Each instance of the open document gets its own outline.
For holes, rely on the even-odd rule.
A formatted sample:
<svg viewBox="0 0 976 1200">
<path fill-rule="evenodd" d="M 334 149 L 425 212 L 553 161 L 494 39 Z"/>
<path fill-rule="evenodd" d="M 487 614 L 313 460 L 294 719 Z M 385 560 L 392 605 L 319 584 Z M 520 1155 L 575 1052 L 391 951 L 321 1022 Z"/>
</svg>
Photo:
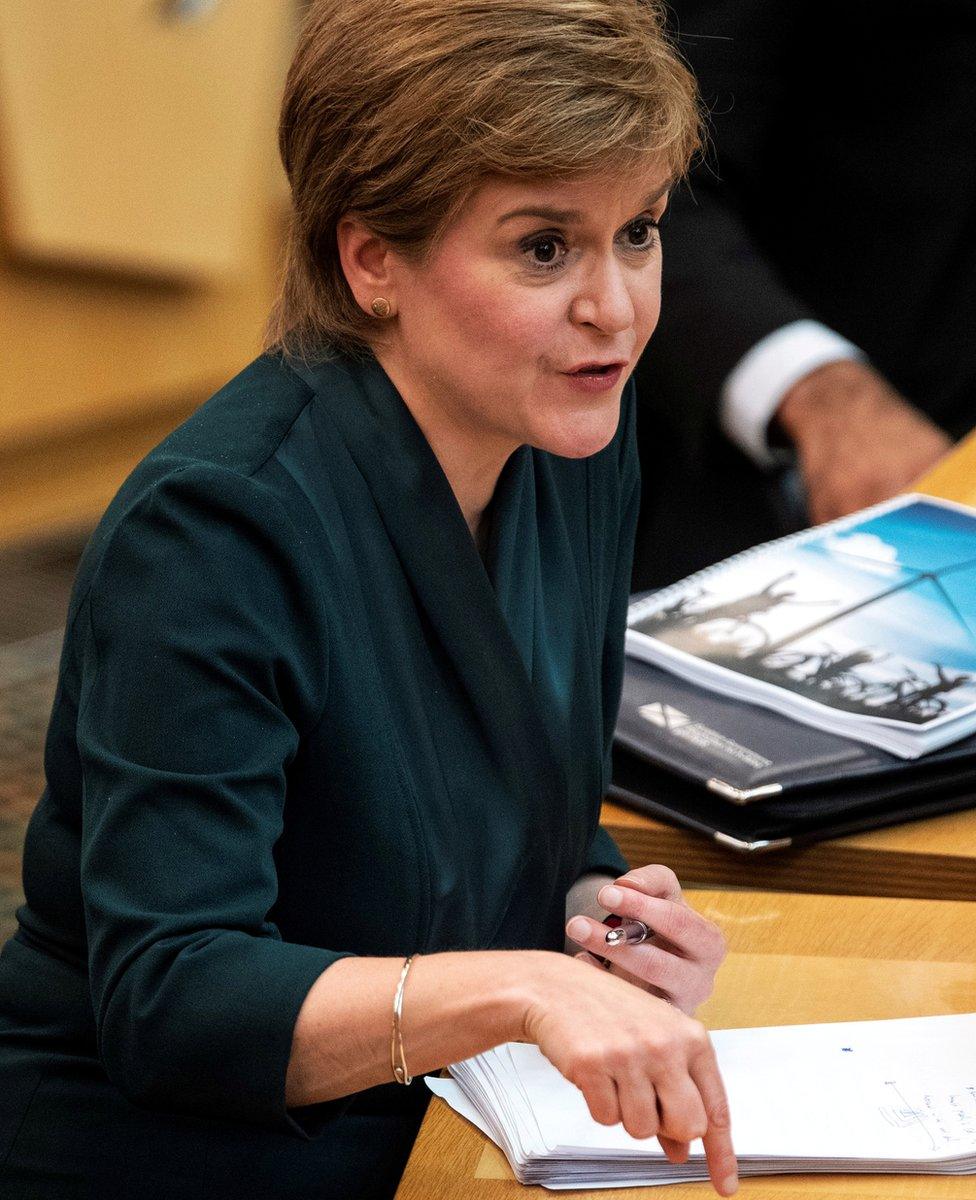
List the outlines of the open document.
<svg viewBox="0 0 976 1200">
<path fill-rule="evenodd" d="M 743 553 L 632 604 L 628 619 L 627 652 L 712 691 L 764 706 L 820 729 L 875 745 L 903 758 L 913 758 L 976 732 L 976 510 L 923 496 L 908 496 Z"/>
<path fill-rule="evenodd" d="M 741 1175 L 823 1172 L 976 1174 L 976 1013 L 935 1017 L 727 1030 L 712 1033 L 732 1112 L 732 1132 Z M 591 1119 L 581 1092 L 563 1078 L 534 1045 L 510 1043 L 450 1067 L 451 1079 L 427 1078 L 430 1088 L 501 1147 L 519 1181 L 555 1189 L 659 1184 L 708 1179 L 701 1142 L 694 1143 L 688 1163 L 670 1164 L 655 1138 L 635 1140 L 621 1126 L 603 1127 Z"/>
</svg>

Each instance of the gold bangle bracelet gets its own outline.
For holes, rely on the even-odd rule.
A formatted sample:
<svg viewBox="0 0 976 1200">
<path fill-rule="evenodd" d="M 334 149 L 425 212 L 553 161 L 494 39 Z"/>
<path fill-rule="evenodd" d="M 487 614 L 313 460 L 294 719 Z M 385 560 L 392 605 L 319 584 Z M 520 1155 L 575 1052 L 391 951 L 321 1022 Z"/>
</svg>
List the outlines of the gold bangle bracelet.
<svg viewBox="0 0 976 1200">
<path fill-rule="evenodd" d="M 410 968 L 415 956 L 411 955 L 405 958 L 395 993 L 393 1007 L 393 1021 L 391 1041 L 391 1066 L 394 1079 L 398 1084 L 409 1085 L 412 1081 L 412 1077 L 408 1071 L 404 1053 L 401 1025 L 402 1015 L 402 1005 L 405 982 Z"/>
</svg>

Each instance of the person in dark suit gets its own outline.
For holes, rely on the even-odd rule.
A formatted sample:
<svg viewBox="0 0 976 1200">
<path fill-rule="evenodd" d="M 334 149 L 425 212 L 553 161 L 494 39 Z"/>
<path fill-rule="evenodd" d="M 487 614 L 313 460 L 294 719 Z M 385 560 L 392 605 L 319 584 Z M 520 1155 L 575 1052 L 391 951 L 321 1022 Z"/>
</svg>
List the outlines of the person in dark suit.
<svg viewBox="0 0 976 1200">
<path fill-rule="evenodd" d="M 976 422 L 976 161 L 970 117 L 976 109 L 976 5 L 970 0 L 938 0 L 924 5 L 769 3 L 764 0 L 678 0 L 673 6 L 682 51 L 694 69 L 711 116 L 711 150 L 673 202 L 663 232 L 665 258 L 663 320 L 636 373 L 644 496 L 635 560 L 634 588 L 656 587 L 748 546 L 807 524 L 839 516 L 895 494 L 933 464 Z"/>
<path fill-rule="evenodd" d="M 596 1120 L 661 1138 L 675 1160 L 703 1135 L 716 1187 L 731 1194 L 736 1176 L 722 1085 L 708 1035 L 690 1014 L 708 993 L 725 949 L 719 931 L 684 904 L 675 876 L 659 865 L 630 871 L 598 821 L 621 682 L 624 623 L 639 486 L 629 374 L 658 317 L 660 272 L 655 226 L 698 138 L 694 84 L 664 38 L 656 9 L 626 0 L 496 0 L 490 8 L 470 0 L 327 0 L 312 5 L 286 89 L 280 139 L 296 210 L 269 349 L 150 454 L 124 483 L 87 547 L 74 589 L 46 751 L 47 785 L 27 832 L 19 929 L 0 955 L 0 1198 L 155 1200 L 178 1197 L 365 1200 L 392 1195 L 427 1101 L 420 1074 L 511 1039 L 533 1040 L 582 1091 Z M 600 918 L 607 907 L 668 934 L 607 952 Z"/>
</svg>

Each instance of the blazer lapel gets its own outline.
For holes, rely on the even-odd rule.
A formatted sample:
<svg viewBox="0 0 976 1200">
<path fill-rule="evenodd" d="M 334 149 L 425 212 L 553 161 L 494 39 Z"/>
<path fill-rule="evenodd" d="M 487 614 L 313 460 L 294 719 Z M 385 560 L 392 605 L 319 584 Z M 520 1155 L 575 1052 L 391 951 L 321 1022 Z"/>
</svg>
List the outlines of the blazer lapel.
<svg viewBox="0 0 976 1200">
<path fill-rule="evenodd" d="M 492 755 L 509 782 L 524 798 L 529 811 L 542 807 L 550 816 L 540 826 L 555 833 L 568 798 L 564 765 L 554 751 L 531 680 L 533 596 L 529 595 L 514 610 L 515 633 L 505 619 L 499 600 L 510 601 L 517 593 L 508 567 L 502 574 L 503 597 L 496 595 L 451 487 L 426 439 L 388 377 L 373 358 L 361 363 L 347 360 L 294 368 L 312 387 L 339 431 L 373 496 L 382 521 L 416 597 L 464 686 Z M 501 549 L 506 562 L 511 561 L 511 548 L 497 543 L 512 536 L 511 517 L 526 536 L 537 537 L 530 512 L 531 478 L 523 452 L 518 450 L 500 480 L 498 519 L 490 540 L 489 567 Z M 340 375 L 351 383 L 356 395 L 340 384 Z M 534 578 L 521 581 L 534 589 Z"/>
</svg>

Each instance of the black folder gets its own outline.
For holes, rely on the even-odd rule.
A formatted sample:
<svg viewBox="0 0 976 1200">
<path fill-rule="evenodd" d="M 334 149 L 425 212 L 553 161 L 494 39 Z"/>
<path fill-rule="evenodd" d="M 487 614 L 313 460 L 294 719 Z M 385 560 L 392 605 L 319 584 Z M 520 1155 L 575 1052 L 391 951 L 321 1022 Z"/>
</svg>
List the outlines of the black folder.
<svg viewBox="0 0 976 1200">
<path fill-rule="evenodd" d="M 801 724 L 770 710 L 711 693 L 647 663 L 628 657 L 615 739 L 612 796 L 657 818 L 701 831 L 731 849 L 751 853 L 782 848 L 976 805 L 976 735 L 915 759 L 905 760 L 880 749 Z"/>
</svg>

